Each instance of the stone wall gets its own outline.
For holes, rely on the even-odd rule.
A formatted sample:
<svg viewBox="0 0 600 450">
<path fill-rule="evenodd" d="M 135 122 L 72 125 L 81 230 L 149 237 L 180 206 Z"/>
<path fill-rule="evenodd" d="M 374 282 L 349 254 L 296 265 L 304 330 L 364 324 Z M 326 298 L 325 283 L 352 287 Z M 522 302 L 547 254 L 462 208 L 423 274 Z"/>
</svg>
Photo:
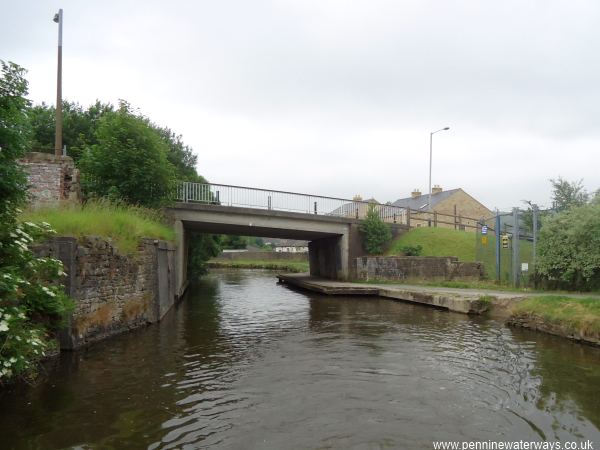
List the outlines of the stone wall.
<svg viewBox="0 0 600 450">
<path fill-rule="evenodd" d="M 56 156 L 52 154 L 40 153 L 33 152 L 26 155 L 20 162 L 27 174 L 30 196 L 33 207 L 38 207 L 51 204 L 56 204 L 63 201 L 80 201 L 80 195 L 79 172 L 75 167 L 73 160 L 67 156 Z"/>
<path fill-rule="evenodd" d="M 61 237 L 52 240 L 36 249 L 38 256 L 52 256 L 63 261 L 68 276 L 64 283 L 67 292 L 75 302 L 75 308 L 61 337 L 61 349 L 72 349 L 161 319 L 175 302 L 175 252 L 173 246 L 165 242 L 146 239 L 141 242 L 135 255 L 131 256 L 122 255 L 109 241 L 96 237 L 73 238 Z"/>
<path fill-rule="evenodd" d="M 225 261 L 246 260 L 291 261 L 308 261 L 308 252 L 304 253 L 300 253 L 264 251 L 248 251 L 246 252 L 224 252 L 210 261 Z"/>
<path fill-rule="evenodd" d="M 356 268 L 357 278 L 361 280 L 396 280 L 400 281 L 421 280 L 480 280 L 484 274 L 483 264 L 478 262 L 461 262 L 455 257 L 406 257 L 362 257 L 356 258 Z"/>
</svg>

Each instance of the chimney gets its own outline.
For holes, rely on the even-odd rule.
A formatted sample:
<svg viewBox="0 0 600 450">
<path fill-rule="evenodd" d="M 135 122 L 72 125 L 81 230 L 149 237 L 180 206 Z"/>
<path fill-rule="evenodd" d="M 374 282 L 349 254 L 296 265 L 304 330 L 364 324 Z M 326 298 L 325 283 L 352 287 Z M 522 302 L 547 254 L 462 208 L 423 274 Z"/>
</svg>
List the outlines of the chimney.
<svg viewBox="0 0 600 450">
<path fill-rule="evenodd" d="M 352 200 L 358 202 L 362 201 L 363 200 L 361 195 L 355 195 Z"/>
<path fill-rule="evenodd" d="M 435 185 L 432 189 L 432 195 L 437 194 L 442 192 L 443 190 L 439 185 Z"/>
<path fill-rule="evenodd" d="M 418 188 L 415 188 L 411 193 L 411 197 L 414 198 L 420 197 L 421 195 L 421 193 Z"/>
</svg>

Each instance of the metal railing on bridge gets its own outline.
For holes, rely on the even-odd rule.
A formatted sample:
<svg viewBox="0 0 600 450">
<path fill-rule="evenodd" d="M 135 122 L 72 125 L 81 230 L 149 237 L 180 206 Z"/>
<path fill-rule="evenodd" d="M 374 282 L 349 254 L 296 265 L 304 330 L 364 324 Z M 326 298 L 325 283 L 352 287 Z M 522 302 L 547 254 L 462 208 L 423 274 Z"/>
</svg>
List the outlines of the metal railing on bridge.
<svg viewBox="0 0 600 450">
<path fill-rule="evenodd" d="M 390 205 L 362 201 L 289 192 L 220 184 L 183 182 L 178 185 L 176 198 L 178 201 L 220 205 L 224 206 L 253 208 L 277 211 L 282 211 L 361 219 L 365 218 L 370 207 L 374 208 L 380 218 L 389 223 L 407 224 L 408 220 L 406 209 Z"/>
</svg>

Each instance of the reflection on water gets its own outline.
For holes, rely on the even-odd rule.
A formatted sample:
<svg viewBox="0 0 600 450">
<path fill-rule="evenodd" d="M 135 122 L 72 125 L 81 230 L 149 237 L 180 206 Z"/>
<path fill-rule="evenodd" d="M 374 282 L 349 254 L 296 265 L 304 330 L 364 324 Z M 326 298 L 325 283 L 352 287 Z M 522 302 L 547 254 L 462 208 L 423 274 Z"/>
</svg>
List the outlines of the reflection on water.
<svg viewBox="0 0 600 450">
<path fill-rule="evenodd" d="M 192 288 L 186 300 L 160 323 L 63 356 L 48 372 L 46 380 L 34 387 L 22 387 L 0 395 L 0 434 L 3 448 L 30 449 L 79 448 L 263 448 L 431 448 L 432 440 L 565 440 L 592 439 L 600 445 L 600 350 L 568 342 L 558 338 L 505 328 L 501 323 L 383 299 L 325 297 L 294 291 L 276 284 L 272 274 L 255 271 L 221 271 L 210 276 Z"/>
</svg>

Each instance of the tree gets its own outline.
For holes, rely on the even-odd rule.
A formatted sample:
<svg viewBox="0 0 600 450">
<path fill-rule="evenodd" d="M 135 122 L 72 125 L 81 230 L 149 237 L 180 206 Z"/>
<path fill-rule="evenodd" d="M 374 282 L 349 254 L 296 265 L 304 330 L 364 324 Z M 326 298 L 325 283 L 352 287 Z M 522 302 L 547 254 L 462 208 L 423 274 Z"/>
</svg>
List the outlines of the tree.
<svg viewBox="0 0 600 450">
<path fill-rule="evenodd" d="M 552 179 L 550 181 L 553 187 L 552 198 L 554 205 L 554 209 L 558 212 L 564 211 L 570 208 L 584 205 L 589 201 L 590 197 L 583 186 L 583 179 L 575 182 L 568 182 L 559 176 L 558 180 Z"/>
<path fill-rule="evenodd" d="M 30 103 L 26 98 L 28 85 L 24 76 L 26 70 L 13 63 L 6 63 L 0 60 L 2 71 L 2 77 L 0 81 L 0 225 L 0 242 L 6 242 L 8 236 L 16 222 L 17 208 L 25 200 L 26 186 L 26 176 L 16 160 L 25 154 L 30 133 L 29 123 L 27 113 Z M 0 246 L 0 255 L 3 250 Z"/>
<path fill-rule="evenodd" d="M 218 255 L 221 251 L 220 235 L 216 235 L 200 233 L 194 233 L 190 238 L 189 244 L 188 273 L 188 277 L 191 279 L 207 273 L 207 267 L 206 262 L 210 259 Z"/>
<path fill-rule="evenodd" d="M 557 282 L 558 286 L 571 289 L 590 289 L 600 287 L 600 201 L 594 201 L 586 205 L 573 207 L 547 219 L 541 231 L 538 245 L 537 272 L 543 277 L 551 281 Z"/>
<path fill-rule="evenodd" d="M 245 249 L 248 244 L 248 239 L 242 236 L 232 235 L 223 235 L 221 238 L 221 245 L 223 249 Z"/>
<path fill-rule="evenodd" d="M 161 136 L 149 126 L 145 117 L 134 114 L 126 102 L 121 101 L 118 111 L 104 113 L 100 119 L 96 135 L 97 143 L 86 150 L 80 162 L 82 174 L 82 184 L 86 193 L 104 197 L 121 199 L 129 203 L 152 207 L 162 205 L 173 191 L 176 178 L 176 169 L 168 160 L 167 156 L 169 149 Z"/>
<path fill-rule="evenodd" d="M 104 104 L 97 100 L 94 104 L 85 109 L 77 103 L 67 101 L 63 102 L 63 143 L 67 148 L 67 153 L 77 163 L 87 147 L 97 144 L 96 133 L 101 117 L 106 113 L 115 111 L 111 104 Z M 32 130 L 31 148 L 35 151 L 42 151 L 54 148 L 55 119 L 55 107 L 42 103 L 31 108 L 29 114 Z"/>
<path fill-rule="evenodd" d="M 392 236 L 389 224 L 385 223 L 378 215 L 375 205 L 369 205 L 369 208 L 365 218 L 358 228 L 363 236 L 363 246 L 368 254 L 382 254 L 385 245 L 390 241 Z"/>
<path fill-rule="evenodd" d="M 30 103 L 26 98 L 27 88 L 24 69 L 15 64 L 0 61 L 2 69 L 0 80 L 0 225 L 0 315 L 0 385 L 17 375 L 34 372 L 36 361 L 43 356 L 45 350 L 49 345 L 48 330 L 57 328 L 72 305 L 57 282 L 63 272 L 62 262 L 51 258 L 35 258 L 28 246 L 37 238 L 52 232 L 47 224 L 19 223 L 18 219 L 19 207 L 25 202 L 26 178 L 17 161 L 27 151 L 29 139 L 29 123 L 27 115 Z"/>
</svg>

